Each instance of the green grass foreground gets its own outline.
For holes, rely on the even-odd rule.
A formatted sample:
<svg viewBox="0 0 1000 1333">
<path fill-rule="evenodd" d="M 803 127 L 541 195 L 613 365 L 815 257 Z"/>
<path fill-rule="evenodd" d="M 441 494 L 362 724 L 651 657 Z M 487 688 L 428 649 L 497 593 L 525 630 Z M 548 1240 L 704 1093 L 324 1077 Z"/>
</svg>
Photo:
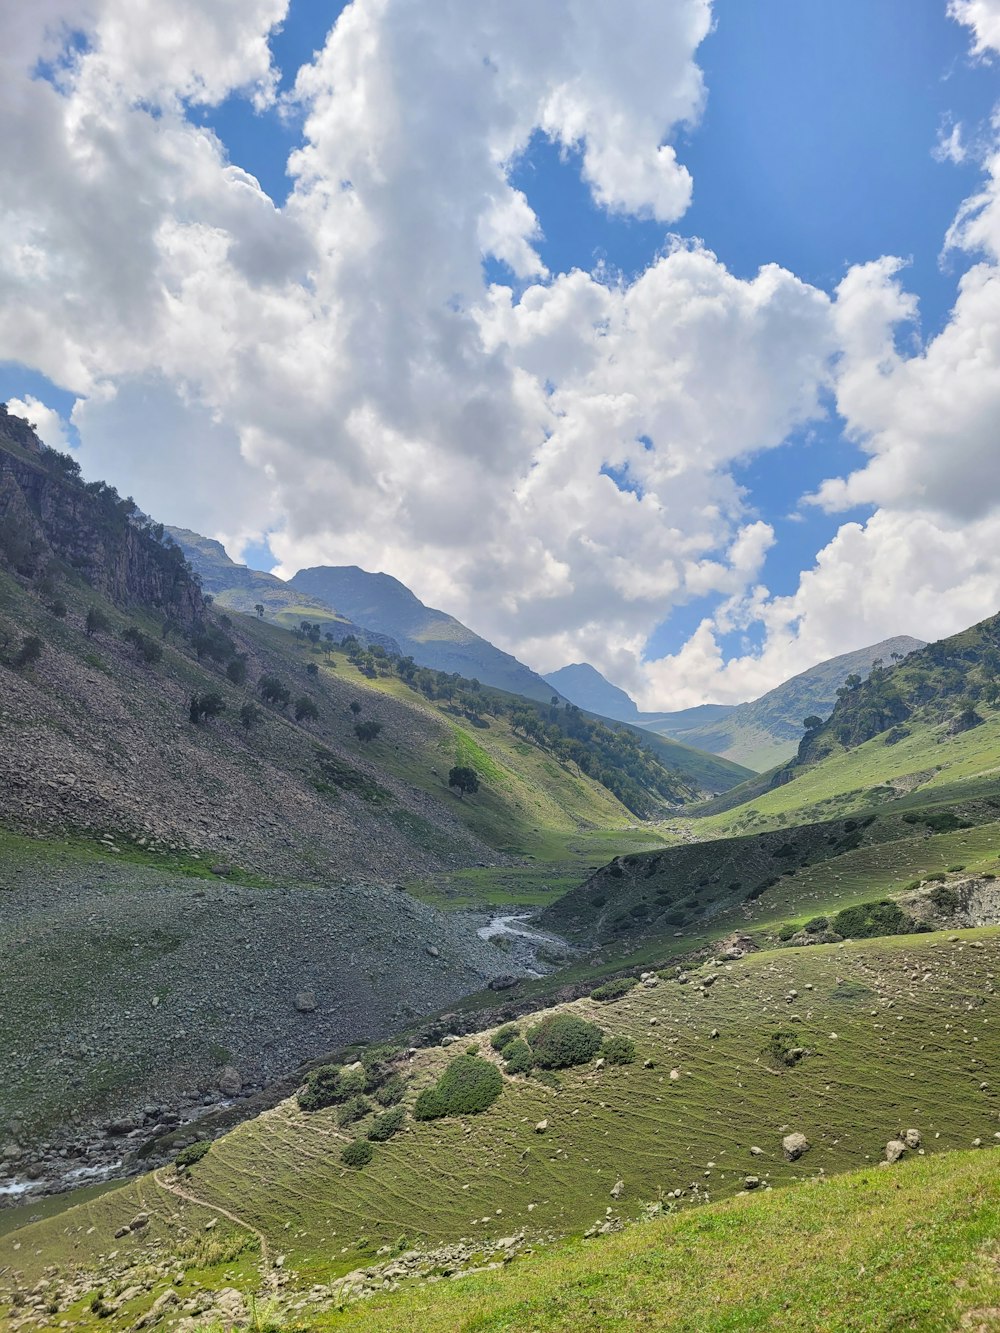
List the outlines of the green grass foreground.
<svg viewBox="0 0 1000 1333">
<path fill-rule="evenodd" d="M 516 1261 L 497 1271 L 377 1297 L 322 1320 L 317 1327 L 383 1333 L 410 1328 L 426 1333 L 529 1333 L 563 1330 L 688 1330 L 695 1333 L 761 1329 L 847 1331 L 1000 1329 L 1000 1277 L 996 1247 L 1000 1232 L 1000 1164 L 992 1152 L 948 1154 L 801 1184 L 764 1195 L 747 1195 L 589 1241 L 567 1242 Z"/>
</svg>

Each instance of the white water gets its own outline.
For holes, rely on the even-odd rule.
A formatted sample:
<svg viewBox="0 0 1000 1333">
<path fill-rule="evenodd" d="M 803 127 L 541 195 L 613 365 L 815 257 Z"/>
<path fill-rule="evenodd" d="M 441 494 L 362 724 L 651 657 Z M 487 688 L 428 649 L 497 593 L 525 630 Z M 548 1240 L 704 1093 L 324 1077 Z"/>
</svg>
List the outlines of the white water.
<svg viewBox="0 0 1000 1333">
<path fill-rule="evenodd" d="M 523 923 L 529 920 L 531 913 L 493 917 L 487 925 L 478 928 L 477 935 L 485 941 L 504 935 L 519 937 L 543 944 L 553 944 L 564 947 L 564 942 L 557 937 L 510 923 Z"/>
<path fill-rule="evenodd" d="M 10 1181 L 4 1181 L 0 1182 L 0 1196 L 15 1197 L 22 1195 L 39 1186 L 42 1183 L 38 1181 L 24 1181 L 15 1179 Z"/>
</svg>

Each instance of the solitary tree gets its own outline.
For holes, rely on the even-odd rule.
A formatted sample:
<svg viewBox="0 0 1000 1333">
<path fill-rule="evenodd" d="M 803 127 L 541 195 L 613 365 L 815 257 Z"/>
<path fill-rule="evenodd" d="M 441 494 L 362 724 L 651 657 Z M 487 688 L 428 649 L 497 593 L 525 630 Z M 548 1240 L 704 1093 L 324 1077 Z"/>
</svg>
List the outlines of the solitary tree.
<svg viewBox="0 0 1000 1333">
<path fill-rule="evenodd" d="M 805 718 L 802 725 L 808 731 L 816 730 L 822 726 L 822 719 L 815 715 L 811 715 Z"/>
<path fill-rule="evenodd" d="M 254 606 L 254 610 L 258 618 L 262 619 L 264 615 L 265 608 L 262 603 L 256 603 Z"/>
<path fill-rule="evenodd" d="M 249 731 L 259 724 L 260 718 L 260 712 L 253 703 L 247 702 L 241 707 L 240 714 L 240 720 L 245 729 Z"/>
<path fill-rule="evenodd" d="M 278 678 L 272 675 L 266 675 L 259 680 L 259 687 L 261 696 L 265 703 L 272 704 L 282 708 L 286 707 L 290 699 L 290 691 Z"/>
<path fill-rule="evenodd" d="M 365 722 L 357 724 L 354 729 L 359 740 L 366 744 L 376 739 L 382 728 L 381 724 L 375 721 L 370 720 Z"/>
<path fill-rule="evenodd" d="M 306 667 L 306 671 L 309 676 L 316 677 L 318 674 L 318 665 L 315 663 L 308 663 Z"/>
<path fill-rule="evenodd" d="M 189 707 L 189 718 L 192 723 L 196 724 L 220 715 L 226 708 L 226 704 L 221 695 L 214 691 L 199 695 L 192 695 Z"/>
<path fill-rule="evenodd" d="M 472 767 L 458 765 L 451 768 L 449 772 L 448 782 L 449 788 L 458 788 L 461 800 L 466 793 L 475 794 L 479 789 L 480 784 L 478 775 Z"/>
<path fill-rule="evenodd" d="M 32 665 L 42 656 L 43 642 L 37 635 L 24 637 L 20 648 L 13 660 L 14 667 L 19 670 Z"/>
<path fill-rule="evenodd" d="M 351 713 L 356 717 L 362 712 L 362 705 L 358 700 L 353 700 L 349 705 Z"/>
<path fill-rule="evenodd" d="M 91 605 L 86 615 L 85 628 L 87 637 L 92 637 L 96 634 L 106 632 L 110 627 L 110 623 L 106 615 L 98 607 Z"/>
<path fill-rule="evenodd" d="M 296 721 L 311 721 L 316 720 L 319 716 L 319 711 L 314 701 L 307 696 L 301 696 L 295 700 L 294 710 L 294 714 Z"/>
</svg>

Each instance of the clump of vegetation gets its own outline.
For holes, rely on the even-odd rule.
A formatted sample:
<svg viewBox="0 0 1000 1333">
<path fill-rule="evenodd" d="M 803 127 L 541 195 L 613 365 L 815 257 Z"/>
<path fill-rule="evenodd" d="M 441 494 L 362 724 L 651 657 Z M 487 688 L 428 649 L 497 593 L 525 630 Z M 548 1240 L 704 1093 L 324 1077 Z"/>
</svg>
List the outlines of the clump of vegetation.
<svg viewBox="0 0 1000 1333">
<path fill-rule="evenodd" d="M 626 1065 L 634 1063 L 636 1056 L 636 1047 L 634 1041 L 624 1036 L 615 1036 L 605 1041 L 599 1050 L 601 1055 L 610 1065 Z"/>
<path fill-rule="evenodd" d="M 406 1112 L 402 1106 L 396 1106 L 375 1118 L 367 1133 L 367 1139 L 376 1142 L 386 1141 L 399 1131 L 405 1121 Z"/>
<path fill-rule="evenodd" d="M 370 743 L 376 739 L 382 730 L 382 725 L 375 721 L 369 720 L 355 725 L 354 730 L 358 740 L 365 744 Z"/>
<path fill-rule="evenodd" d="M 448 781 L 449 788 L 458 788 L 460 799 L 464 799 L 465 794 L 474 794 L 479 791 L 480 782 L 479 777 L 475 770 L 469 766 L 460 765 L 451 767 L 449 772 Z"/>
<path fill-rule="evenodd" d="M 192 695 L 189 706 L 189 719 L 192 723 L 196 724 L 221 715 L 226 709 L 226 702 L 219 693 L 212 691 L 200 695 L 196 694 Z"/>
<path fill-rule="evenodd" d="M 637 979 L 633 977 L 621 977 L 609 981 L 595 988 L 591 993 L 591 998 L 603 1002 L 610 1002 L 623 996 L 633 989 L 638 983 Z"/>
<path fill-rule="evenodd" d="M 361 1095 L 354 1095 L 349 1097 L 338 1106 L 336 1116 L 337 1124 L 342 1128 L 354 1123 L 368 1114 L 371 1109 L 371 1105 L 367 1098 Z"/>
<path fill-rule="evenodd" d="M 231 683 L 240 687 L 246 683 L 247 675 L 247 659 L 245 654 L 238 654 L 229 661 L 226 668 L 226 674 Z"/>
<path fill-rule="evenodd" d="M 242 705 L 240 711 L 240 720 L 245 729 L 249 731 L 253 729 L 259 724 L 261 715 L 259 710 L 254 704 L 247 702 Z"/>
<path fill-rule="evenodd" d="M 261 677 L 258 686 L 261 697 L 265 703 L 284 709 L 288 704 L 291 697 L 290 690 L 280 679 L 273 675 L 266 675 Z"/>
<path fill-rule="evenodd" d="M 479 1056 L 463 1054 L 451 1062 L 436 1084 L 420 1093 L 414 1107 L 414 1117 L 419 1120 L 430 1120 L 452 1115 L 477 1114 L 486 1111 L 502 1093 L 503 1081 L 500 1072 L 493 1064 Z"/>
<path fill-rule="evenodd" d="M 401 1100 L 405 1090 L 407 1080 L 401 1075 L 397 1073 L 389 1076 L 376 1090 L 374 1095 L 379 1104 L 386 1107 L 394 1106 Z"/>
<path fill-rule="evenodd" d="M 368 1077 L 364 1069 L 346 1068 L 332 1064 L 317 1067 L 309 1073 L 305 1085 L 298 1094 L 298 1102 L 301 1109 L 310 1112 L 343 1102 L 349 1098 L 365 1092 L 368 1086 Z"/>
<path fill-rule="evenodd" d="M 175 1159 L 175 1166 L 178 1171 L 188 1170 L 207 1155 L 212 1145 L 210 1140 L 202 1140 L 186 1146 L 180 1151 Z"/>
<path fill-rule="evenodd" d="M 526 1032 L 526 1039 L 531 1048 L 536 1063 L 543 1069 L 559 1069 L 587 1063 L 595 1056 L 603 1041 L 603 1032 L 598 1026 L 568 1014 L 554 1014 Z"/>
<path fill-rule="evenodd" d="M 841 910 L 832 921 L 832 929 L 844 937 L 856 939 L 910 933 L 917 929 L 917 923 L 891 899 L 884 899 L 877 902 L 864 903 Z"/>
<path fill-rule="evenodd" d="M 813 934 L 817 934 L 827 929 L 829 922 L 828 917 L 820 915 L 813 918 L 806 922 L 803 928 L 806 933 Z"/>
<path fill-rule="evenodd" d="M 918 813 L 912 812 L 903 815 L 903 821 L 909 824 L 921 823 L 933 833 L 942 833 L 955 831 L 960 829 L 972 827 L 972 823 L 956 814 L 953 810 L 944 810 Z"/>
<path fill-rule="evenodd" d="M 957 910 L 960 905 L 960 895 L 956 889 L 943 883 L 932 889 L 929 896 L 937 909 L 944 913 L 952 913 Z"/>
<path fill-rule="evenodd" d="M 85 620 L 85 631 L 88 638 L 100 633 L 107 632 L 111 627 L 109 619 L 98 607 L 91 605 L 88 609 Z"/>
<path fill-rule="evenodd" d="M 493 1049 L 499 1052 L 503 1052 L 507 1046 L 520 1036 L 520 1028 L 515 1024 L 509 1024 L 502 1027 L 495 1033 L 491 1039 L 491 1045 Z"/>
<path fill-rule="evenodd" d="M 772 1033 L 764 1049 L 763 1054 L 766 1059 L 789 1068 L 794 1067 L 803 1057 L 806 1053 L 805 1049 L 801 1046 L 799 1036 L 794 1032 L 778 1030 Z"/>
<path fill-rule="evenodd" d="M 345 1146 L 341 1152 L 341 1160 L 348 1166 L 354 1169 L 361 1169 L 372 1161 L 374 1154 L 374 1150 L 371 1143 L 362 1139 L 358 1139 Z"/>
<path fill-rule="evenodd" d="M 780 941 L 786 942 L 791 939 L 797 933 L 798 928 L 795 924 L 789 923 L 785 923 L 779 929 L 777 933 Z"/>
<path fill-rule="evenodd" d="M 37 636 L 31 635 L 23 638 L 21 646 L 12 659 L 11 665 L 18 670 L 31 666 L 40 659 L 43 649 L 43 641 Z"/>
<path fill-rule="evenodd" d="M 126 628 L 122 634 L 122 638 L 133 645 L 142 661 L 148 665 L 153 665 L 162 659 L 163 651 L 162 644 L 144 633 L 136 626 L 132 625 Z"/>
<path fill-rule="evenodd" d="M 318 707 L 312 699 L 303 695 L 296 699 L 294 706 L 294 714 L 296 722 L 310 721 L 314 721 L 318 719 L 319 715 Z"/>
<path fill-rule="evenodd" d="M 534 1066 L 535 1061 L 531 1048 L 526 1041 L 520 1038 L 516 1038 L 504 1048 L 503 1053 L 505 1062 L 504 1069 L 508 1075 L 529 1073 Z"/>
</svg>

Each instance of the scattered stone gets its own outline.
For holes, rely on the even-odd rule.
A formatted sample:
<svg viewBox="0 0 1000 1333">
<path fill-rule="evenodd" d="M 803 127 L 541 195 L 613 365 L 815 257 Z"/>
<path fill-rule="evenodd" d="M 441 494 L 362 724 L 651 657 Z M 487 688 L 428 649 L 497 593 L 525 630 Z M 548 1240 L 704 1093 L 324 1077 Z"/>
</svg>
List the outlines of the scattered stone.
<svg viewBox="0 0 1000 1333">
<path fill-rule="evenodd" d="M 616 1200 L 620 1198 L 624 1192 L 625 1188 L 623 1180 L 618 1179 L 610 1191 L 610 1196 Z"/>
<path fill-rule="evenodd" d="M 535 1133 L 544 1133 L 548 1128 L 548 1120 L 545 1118 L 536 1123 L 535 1128 Z"/>
<path fill-rule="evenodd" d="M 441 955 L 439 949 L 433 945 L 427 945 L 425 951 L 430 958 L 437 958 Z"/>
<path fill-rule="evenodd" d="M 224 1097 L 233 1097 L 238 1096 L 242 1088 L 242 1079 L 236 1068 L 232 1066 L 225 1066 L 220 1074 L 217 1083 L 218 1090 Z"/>
<path fill-rule="evenodd" d="M 916 1149 L 920 1147 L 921 1141 L 921 1136 L 919 1130 L 911 1128 L 906 1130 L 904 1137 L 905 1146 L 910 1149 Z"/>
<path fill-rule="evenodd" d="M 317 1003 L 315 995 L 310 989 L 296 993 L 294 1004 L 295 1009 L 301 1013 L 311 1013 L 315 1011 L 317 1007 Z"/>
<path fill-rule="evenodd" d="M 761 1182 L 759 1177 L 755 1175 L 749 1175 L 745 1177 L 744 1184 L 745 1189 L 752 1190 L 759 1188 Z"/>
<path fill-rule="evenodd" d="M 758 1156 L 763 1155 L 763 1149 L 755 1145 L 750 1147 L 749 1151 L 751 1155 Z"/>
<path fill-rule="evenodd" d="M 906 1145 L 904 1141 L 899 1139 L 893 1139 L 887 1142 L 885 1150 L 885 1160 L 887 1164 L 893 1164 L 901 1158 L 906 1150 Z"/>
<path fill-rule="evenodd" d="M 782 1148 L 787 1161 L 796 1161 L 810 1150 L 811 1144 L 803 1133 L 796 1132 L 785 1135 L 782 1140 Z"/>
</svg>

